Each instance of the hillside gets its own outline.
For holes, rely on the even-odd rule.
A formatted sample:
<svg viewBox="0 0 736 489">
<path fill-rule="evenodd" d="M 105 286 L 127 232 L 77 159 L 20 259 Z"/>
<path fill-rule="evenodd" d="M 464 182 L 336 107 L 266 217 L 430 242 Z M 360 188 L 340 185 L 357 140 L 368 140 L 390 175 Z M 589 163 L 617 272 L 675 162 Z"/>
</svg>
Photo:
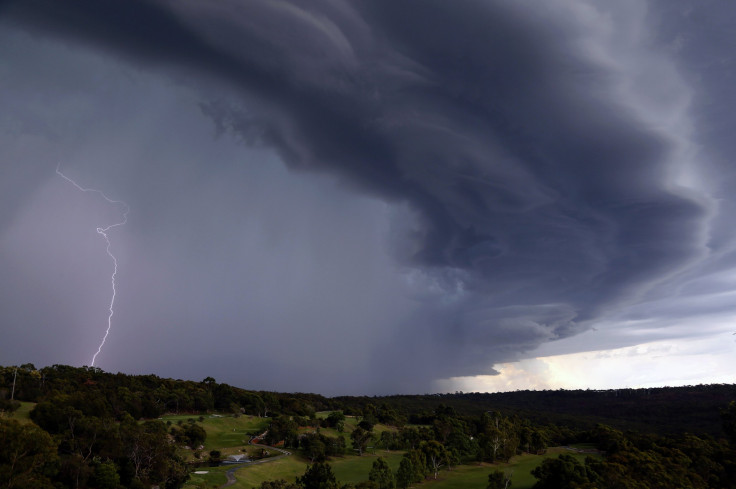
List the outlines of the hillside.
<svg viewBox="0 0 736 489">
<path fill-rule="evenodd" d="M 369 403 L 378 404 L 385 402 L 400 411 L 430 412 L 441 404 L 452 406 L 457 412 L 469 415 L 476 415 L 486 411 L 497 410 L 506 414 L 514 413 L 544 424 L 559 424 L 578 429 L 588 429 L 600 423 L 624 430 L 630 429 L 666 433 L 692 433 L 719 436 L 723 435 L 719 412 L 732 400 L 736 399 L 736 384 L 717 384 L 679 387 L 669 387 L 642 389 L 524 391 L 497 393 L 463 393 L 405 396 L 369 397 L 340 397 L 332 399 L 343 405 L 360 409 Z"/>
<path fill-rule="evenodd" d="M 108 373 L 96 368 L 79 368 L 56 365 L 39 369 L 28 364 L 18 367 L 0 367 L 0 474 L 9 474 L 9 488 L 141 489 L 156 486 L 163 489 L 194 489 L 221 487 L 275 489 L 368 489 L 401 487 L 444 488 L 476 487 L 493 478 L 500 488 L 511 479 L 516 488 L 566 487 L 573 483 L 582 487 L 617 488 L 615 481 L 636 479 L 640 489 L 659 487 L 723 488 L 736 486 L 736 385 L 708 385 L 640 390 L 582 391 L 528 391 L 492 394 L 476 393 L 327 398 L 318 394 L 257 391 L 221 384 L 209 376 L 200 382 Z M 228 460 L 242 465 L 219 465 Z"/>
</svg>

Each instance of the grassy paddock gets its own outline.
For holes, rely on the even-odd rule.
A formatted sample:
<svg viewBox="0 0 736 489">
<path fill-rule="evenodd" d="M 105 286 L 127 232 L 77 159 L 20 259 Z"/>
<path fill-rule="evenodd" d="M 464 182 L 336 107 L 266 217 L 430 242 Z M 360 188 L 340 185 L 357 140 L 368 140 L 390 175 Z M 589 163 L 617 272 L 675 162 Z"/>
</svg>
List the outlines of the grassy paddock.
<svg viewBox="0 0 736 489">
<path fill-rule="evenodd" d="M 199 421 L 200 415 L 193 415 L 166 415 L 160 418 L 163 422 L 170 421 L 174 424 L 181 420 L 186 424 L 191 418 L 207 432 L 202 455 L 206 459 L 210 450 L 220 450 L 223 456 L 241 454 L 245 451 L 252 452 L 248 447 L 248 442 L 252 433 L 260 433 L 265 430 L 269 422 L 268 418 L 261 418 L 243 415 L 236 417 L 229 415 L 202 415 L 203 421 Z M 182 450 L 180 454 L 187 460 L 191 461 L 195 460 L 193 450 Z"/>
<path fill-rule="evenodd" d="M 22 423 L 31 423 L 30 415 L 30 411 L 35 407 L 36 403 L 20 401 L 20 407 L 15 411 L 9 414 L 7 413 L 3 413 L 2 416 L 6 416 L 10 419 L 14 419 Z"/>
<path fill-rule="evenodd" d="M 315 417 L 319 419 L 325 419 L 334 411 L 319 411 L 315 413 Z"/>
<path fill-rule="evenodd" d="M 500 470 L 507 473 L 512 472 L 512 489 L 530 489 L 538 480 L 531 475 L 531 471 L 539 465 L 546 458 L 554 458 L 563 453 L 571 455 L 582 463 L 587 455 L 570 451 L 560 447 L 550 448 L 545 455 L 537 455 L 525 454 L 513 457 L 508 464 L 479 464 L 459 466 L 453 470 L 441 472 L 437 480 L 429 480 L 419 485 L 428 489 L 464 489 L 470 487 L 486 487 L 488 480 L 488 475 L 495 470 Z"/>
<path fill-rule="evenodd" d="M 464 489 L 470 487 L 485 487 L 490 473 L 496 469 L 512 473 L 513 489 L 530 489 L 536 481 L 530 472 L 546 458 L 555 457 L 562 453 L 568 454 L 583 462 L 587 454 L 556 447 L 549 449 L 545 455 L 526 454 L 514 457 L 508 464 L 474 464 L 457 466 L 452 471 L 442 470 L 437 480 L 430 479 L 414 486 L 430 489 Z M 248 434 L 263 431 L 267 426 L 270 419 L 247 416 L 234 417 L 226 415 L 220 417 L 207 415 L 203 422 L 196 421 L 207 431 L 204 457 L 211 449 L 218 449 L 226 456 L 247 450 Z M 236 489 L 256 489 L 266 480 L 283 479 L 291 482 L 304 473 L 309 461 L 296 451 L 293 455 L 264 463 L 243 466 L 235 471 L 236 482 L 231 488 Z M 394 473 L 398 468 L 403 452 L 374 449 L 362 456 L 350 455 L 335 457 L 329 462 L 337 479 L 341 484 L 348 483 L 356 484 L 367 479 L 373 463 L 379 456 L 384 457 Z M 219 487 L 226 482 L 225 471 L 233 467 L 202 468 L 209 474 L 194 475 L 184 489 Z M 349 433 L 357 426 L 357 418 L 347 417 L 344 435 L 350 447 Z M 173 421 L 193 419 L 197 420 L 199 416 L 186 415 L 164 416 L 163 421 Z M 340 436 L 335 430 L 322 428 L 321 433 L 328 436 Z M 383 425 L 376 425 L 375 432 L 394 429 Z M 581 449 L 594 448 L 584 443 L 575 447 Z M 26 414 L 32 407 L 24 406 Z M 187 456 L 193 458 L 190 451 Z"/>
<path fill-rule="evenodd" d="M 399 464 L 404 452 L 393 451 L 387 452 L 378 449 L 375 455 L 369 454 L 362 456 L 348 456 L 341 458 L 336 458 L 330 462 L 334 473 L 339 483 L 356 483 L 367 480 L 370 471 L 374 462 L 379 456 L 384 458 L 394 473 L 398 468 Z"/>
<path fill-rule="evenodd" d="M 234 485 L 228 487 L 235 489 L 247 489 L 260 487 L 261 483 L 268 480 L 283 479 L 289 482 L 293 482 L 297 476 L 301 476 L 305 471 L 308 463 L 303 459 L 293 456 L 289 456 L 276 460 L 267 462 L 260 464 L 248 466 L 239 469 L 234 473 L 237 481 Z"/>
<path fill-rule="evenodd" d="M 198 474 L 190 473 L 190 479 L 183 485 L 182 489 L 198 489 L 202 487 L 211 488 L 217 488 L 226 483 L 227 479 L 225 473 L 226 467 L 204 467 L 197 470 L 207 471 L 207 474 Z"/>
<path fill-rule="evenodd" d="M 250 489 L 260 487 L 261 483 L 267 480 L 282 479 L 292 482 L 297 477 L 303 475 L 309 462 L 301 457 L 291 456 L 270 462 L 249 466 L 245 466 L 237 470 L 235 476 L 238 482 L 231 487 L 235 489 Z M 329 462 L 337 479 L 341 484 L 348 483 L 356 483 L 367 479 L 373 463 L 379 455 L 385 458 L 392 470 L 397 471 L 403 452 L 381 452 L 377 455 L 335 457 Z"/>
<path fill-rule="evenodd" d="M 414 486 L 429 489 L 464 489 L 470 487 L 486 487 L 489 473 L 497 469 L 512 473 L 512 488 L 517 489 L 530 489 L 536 481 L 530 472 L 546 458 L 555 457 L 562 453 L 567 453 L 583 462 L 586 455 L 569 451 L 562 448 L 552 448 L 544 455 L 536 455 L 526 454 L 513 457 L 509 464 L 474 464 L 457 466 L 452 471 L 445 470 L 441 471 L 437 480 L 429 479 L 422 483 Z M 290 482 L 305 472 L 308 463 L 304 458 L 292 456 L 263 464 L 243 467 L 236 472 L 237 483 L 231 487 L 235 489 L 249 489 L 258 488 L 262 482 L 267 480 L 282 479 Z M 403 452 L 398 451 L 392 452 L 378 451 L 377 455 L 335 457 L 329 462 L 339 483 L 357 483 L 368 479 L 368 475 L 374 461 L 380 456 L 384 457 L 393 471 L 397 471 Z"/>
</svg>

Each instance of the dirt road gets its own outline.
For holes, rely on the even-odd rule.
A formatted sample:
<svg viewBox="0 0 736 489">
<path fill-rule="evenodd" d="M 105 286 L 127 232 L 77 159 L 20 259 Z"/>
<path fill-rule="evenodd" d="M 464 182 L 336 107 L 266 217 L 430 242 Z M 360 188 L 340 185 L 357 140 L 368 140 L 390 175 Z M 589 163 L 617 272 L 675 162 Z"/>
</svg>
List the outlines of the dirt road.
<svg viewBox="0 0 736 489">
<path fill-rule="evenodd" d="M 274 461 L 285 457 L 291 455 L 289 451 L 274 447 L 265 445 L 255 444 L 249 442 L 249 445 L 263 448 L 263 449 L 279 451 L 281 454 L 277 456 L 241 463 L 243 464 L 238 464 L 225 472 L 228 481 L 220 487 L 223 488 L 233 485 L 237 480 L 235 476 L 235 472 L 240 469 L 245 467 Z"/>
</svg>

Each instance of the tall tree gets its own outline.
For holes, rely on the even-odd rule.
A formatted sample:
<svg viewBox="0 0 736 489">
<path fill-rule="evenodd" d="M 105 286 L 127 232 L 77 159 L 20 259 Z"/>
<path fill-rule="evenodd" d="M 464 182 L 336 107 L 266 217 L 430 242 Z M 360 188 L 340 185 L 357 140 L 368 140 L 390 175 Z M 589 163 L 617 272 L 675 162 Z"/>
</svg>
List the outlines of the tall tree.
<svg viewBox="0 0 736 489">
<path fill-rule="evenodd" d="M 723 429 L 731 445 L 736 449 L 736 401 L 731 401 L 727 409 L 723 411 L 722 415 L 723 425 Z"/>
<path fill-rule="evenodd" d="M 115 465 L 112 461 L 108 460 L 97 464 L 96 465 L 94 471 L 94 480 L 95 486 L 99 489 L 117 489 L 120 485 L 120 478 Z"/>
<path fill-rule="evenodd" d="M 426 462 L 434 475 L 434 479 L 437 479 L 440 468 L 448 463 L 448 454 L 446 449 L 442 444 L 435 440 L 432 440 L 427 442 L 423 442 L 420 447 L 425 456 Z"/>
<path fill-rule="evenodd" d="M 401 489 L 405 489 L 411 485 L 414 481 L 414 476 L 415 470 L 412 461 L 410 457 L 405 456 L 401 459 L 399 467 L 396 474 L 396 482 L 397 486 Z"/>
<path fill-rule="evenodd" d="M 413 469 L 413 482 L 420 483 L 429 475 L 429 469 L 425 455 L 420 449 L 415 449 L 407 452 L 404 456 L 409 458 L 411 460 Z"/>
<path fill-rule="evenodd" d="M 378 489 L 395 489 L 395 481 L 394 476 L 387 462 L 383 457 L 379 457 L 373 464 L 369 476 L 369 480 L 375 483 Z"/>
<path fill-rule="evenodd" d="M 361 456 L 370 441 L 372 437 L 372 432 L 364 429 L 360 427 L 356 427 L 353 431 L 350 436 L 352 440 L 353 444 L 353 448 L 357 450 Z"/>
<path fill-rule="evenodd" d="M 50 435 L 31 423 L 23 425 L 14 420 L 0 419 L 0 487 L 11 489 L 53 489 L 50 478 L 55 474 L 53 465 L 57 458 L 56 453 L 57 447 Z"/>
<path fill-rule="evenodd" d="M 344 422 L 346 418 L 342 411 L 333 411 L 327 416 L 326 421 L 326 425 L 329 427 L 336 427 L 340 422 Z"/>
<path fill-rule="evenodd" d="M 544 459 L 540 465 L 534 469 L 531 473 L 538 481 L 533 487 L 533 489 L 556 489 L 581 486 L 597 480 L 597 475 L 591 471 L 584 465 L 571 456 L 566 454 L 562 454 L 557 458 L 550 458 Z"/>
<path fill-rule="evenodd" d="M 326 455 L 327 446 L 322 439 L 322 435 L 316 434 L 308 434 L 300 439 L 300 445 L 309 458 L 311 463 L 318 462 L 324 462 Z"/>
<path fill-rule="evenodd" d="M 508 489 L 511 485 L 511 476 L 506 474 L 499 470 L 495 470 L 489 474 L 488 479 L 488 483 L 486 489 Z"/>
<path fill-rule="evenodd" d="M 297 484 L 301 486 L 305 489 L 338 489 L 338 485 L 335 477 L 329 464 L 323 462 L 319 462 L 312 465 L 308 466 L 303 476 L 297 478 Z"/>
</svg>

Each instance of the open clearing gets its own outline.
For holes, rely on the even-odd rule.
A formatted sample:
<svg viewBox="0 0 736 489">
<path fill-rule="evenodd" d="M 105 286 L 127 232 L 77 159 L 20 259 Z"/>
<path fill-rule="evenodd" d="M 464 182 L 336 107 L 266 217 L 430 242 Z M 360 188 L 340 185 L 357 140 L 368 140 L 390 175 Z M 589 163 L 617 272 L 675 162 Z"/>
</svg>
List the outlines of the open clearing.
<svg viewBox="0 0 736 489">
<path fill-rule="evenodd" d="M 443 470 L 436 481 L 431 479 L 413 486 L 429 489 L 463 489 L 471 487 L 485 487 L 490 473 L 497 469 L 507 472 L 512 472 L 512 488 L 517 489 L 530 489 L 537 480 L 530 473 L 543 459 L 556 456 L 562 453 L 567 453 L 583 462 L 586 455 L 569 451 L 560 447 L 550 448 L 545 455 L 536 455 L 526 454 L 513 457 L 509 464 L 481 464 L 461 465 L 450 471 Z M 258 488 L 262 482 L 267 480 L 282 479 L 290 482 L 304 473 L 308 463 L 305 459 L 295 455 L 267 463 L 239 468 L 235 474 L 237 481 L 231 488 L 236 489 L 247 489 Z M 336 457 L 329 462 L 339 483 L 356 483 L 367 479 L 372 463 L 379 455 L 385 458 L 394 472 L 398 468 L 403 452 L 380 452 L 376 455 Z M 213 473 L 202 476 L 192 476 L 191 484 L 184 487 L 192 489 L 205 480 L 211 488 L 225 483 L 224 473 L 227 468 L 212 468 Z"/>
<path fill-rule="evenodd" d="M 260 452 L 260 449 L 247 446 L 251 436 L 262 433 L 268 426 L 269 419 L 243 415 L 236 417 L 232 415 L 203 415 L 182 414 L 178 415 L 167 415 L 160 417 L 162 421 L 177 424 L 181 421 L 184 425 L 192 419 L 205 430 L 207 435 L 201 455 L 203 460 L 207 458 L 208 454 L 211 450 L 220 450 L 223 458 L 229 455 Z M 194 450 L 184 450 L 181 454 L 187 461 L 195 461 Z"/>
<path fill-rule="evenodd" d="M 537 480 L 530 473 L 543 459 L 566 453 L 583 462 L 588 454 L 557 447 L 549 449 L 545 455 L 534 455 L 526 454 L 513 457 L 509 464 L 479 464 L 461 465 L 450 471 L 443 470 L 436 481 L 431 479 L 414 486 L 430 489 L 462 489 L 470 487 L 485 487 L 489 473 L 497 469 L 512 473 L 512 488 L 517 489 L 530 489 Z M 206 458 L 210 450 L 221 450 L 223 457 L 234 454 L 261 452 L 259 448 L 247 445 L 251 435 L 259 434 L 266 430 L 271 419 L 251 416 L 215 415 L 203 415 L 200 422 L 200 415 L 180 414 L 162 416 L 162 421 L 174 423 L 194 421 L 205 429 L 208 435 L 201 457 Z M 304 473 L 309 461 L 297 454 L 258 464 L 245 465 L 235 470 L 236 483 L 229 487 L 236 489 L 247 489 L 258 488 L 265 480 L 284 479 L 290 482 Z M 398 451 L 371 450 L 363 456 L 351 455 L 336 457 L 329 461 L 339 482 L 353 484 L 366 480 L 373 463 L 378 456 L 384 457 L 393 471 L 397 471 L 403 452 Z M 229 466 L 217 467 L 203 467 L 192 474 L 183 489 L 218 488 L 227 482 L 225 472 L 235 467 Z M 342 434 L 333 429 L 322 428 L 320 433 L 333 437 L 343 435 L 350 447 L 349 433 L 357 426 L 357 420 L 349 416 L 345 422 L 345 429 Z M 36 404 L 22 401 L 21 407 L 9 417 L 24 422 L 30 422 L 29 413 Z M 194 450 L 187 450 L 182 454 L 187 460 L 194 461 Z M 376 425 L 375 432 L 396 429 L 382 425 Z M 575 445 L 577 449 L 593 449 L 593 446 Z M 311 432 L 314 428 L 301 428 L 299 432 Z"/>
<path fill-rule="evenodd" d="M 549 448 L 545 455 L 526 454 L 513 457 L 509 464 L 474 464 L 457 466 L 452 471 L 442 470 L 437 481 L 431 479 L 414 486 L 430 489 L 462 489 L 470 487 L 486 487 L 488 474 L 497 469 L 512 473 L 512 488 L 517 489 L 530 489 L 537 480 L 530 473 L 544 458 L 555 457 L 562 453 L 570 454 L 582 462 L 589 454 L 568 450 L 562 447 Z M 206 415 L 200 423 L 198 415 L 171 415 L 162 417 L 164 421 L 185 422 L 192 418 L 208 432 L 202 457 L 206 457 L 210 450 L 216 449 L 222 451 L 223 457 L 256 448 L 247 446 L 250 435 L 263 432 L 267 427 L 270 419 L 250 416 Z M 251 489 L 260 487 L 263 481 L 281 479 L 291 482 L 304 473 L 309 461 L 297 453 L 260 464 L 244 465 L 235 469 L 236 483 L 228 487 L 235 489 Z M 370 450 L 364 456 L 350 455 L 335 457 L 329 462 L 339 483 L 356 483 L 367 480 L 372 464 L 378 456 L 384 457 L 393 471 L 397 471 L 403 451 Z M 232 466 L 201 468 L 200 474 L 193 473 L 184 489 L 214 488 L 222 486 L 227 480 L 225 472 L 235 468 Z M 348 417 L 343 434 L 350 447 L 349 433 L 357 426 L 357 419 Z M 322 428 L 320 432 L 328 436 L 342 435 L 335 430 Z M 395 429 L 382 425 L 376 425 L 375 432 Z M 193 450 L 185 454 L 188 460 L 193 460 Z M 300 432 L 311 432 L 314 428 L 300 428 Z"/>
<path fill-rule="evenodd" d="M 513 457 L 508 464 L 479 464 L 459 466 L 451 471 L 442 471 L 437 481 L 429 480 L 417 485 L 429 489 L 449 489 L 482 488 L 486 487 L 488 480 L 488 475 L 495 470 L 500 470 L 507 473 L 512 472 L 512 489 L 530 489 L 537 480 L 531 475 L 531 471 L 541 463 L 543 459 L 557 456 L 563 453 L 571 455 L 583 463 L 586 455 L 569 451 L 561 447 L 549 448 L 547 454 L 540 455 L 525 454 Z"/>
<path fill-rule="evenodd" d="M 450 471 L 443 470 L 436 481 L 431 479 L 414 486 L 430 489 L 464 489 L 470 487 L 485 487 L 489 473 L 497 469 L 512 473 L 512 488 L 517 489 L 530 489 L 537 480 L 530 473 L 543 459 L 566 453 L 583 462 L 587 454 L 556 447 L 549 449 L 545 455 L 521 455 L 512 458 L 509 464 L 479 464 L 461 465 Z M 260 449 L 247 445 L 251 435 L 263 433 L 271 419 L 251 416 L 215 415 L 204 415 L 200 422 L 200 415 L 179 414 L 162 416 L 162 421 L 174 423 L 194 421 L 205 429 L 208 437 L 201 457 L 206 458 L 210 450 L 220 450 L 223 456 L 260 451 Z M 309 462 L 297 454 L 259 464 L 245 465 L 235 470 L 236 483 L 230 487 L 234 489 L 247 489 L 258 488 L 265 480 L 284 479 L 290 482 L 304 473 Z M 339 482 L 353 484 L 366 480 L 374 460 L 379 456 L 385 457 L 394 473 L 398 468 L 403 452 L 377 450 L 361 457 L 354 455 L 333 458 L 329 462 Z M 184 485 L 184 489 L 218 488 L 227 482 L 226 473 L 232 466 L 202 468 L 192 473 L 189 481 Z M 350 447 L 349 433 L 357 426 L 357 420 L 349 416 L 345 422 L 345 429 L 342 434 L 333 429 L 322 428 L 320 433 L 333 437 L 343 435 Z M 9 417 L 23 422 L 31 422 L 29 414 L 36 403 L 22 402 L 21 407 Z M 194 450 L 187 450 L 182 454 L 187 460 L 194 461 Z M 395 428 L 376 424 L 375 433 Z M 590 449 L 594 446 L 575 445 L 579 449 Z M 299 432 L 311 432 L 314 428 L 302 428 Z"/>
<path fill-rule="evenodd" d="M 9 415 L 9 419 L 14 419 L 22 423 L 31 423 L 30 416 L 30 411 L 35 407 L 36 403 L 30 402 L 26 402 L 20 401 L 21 407 Z"/>
</svg>

